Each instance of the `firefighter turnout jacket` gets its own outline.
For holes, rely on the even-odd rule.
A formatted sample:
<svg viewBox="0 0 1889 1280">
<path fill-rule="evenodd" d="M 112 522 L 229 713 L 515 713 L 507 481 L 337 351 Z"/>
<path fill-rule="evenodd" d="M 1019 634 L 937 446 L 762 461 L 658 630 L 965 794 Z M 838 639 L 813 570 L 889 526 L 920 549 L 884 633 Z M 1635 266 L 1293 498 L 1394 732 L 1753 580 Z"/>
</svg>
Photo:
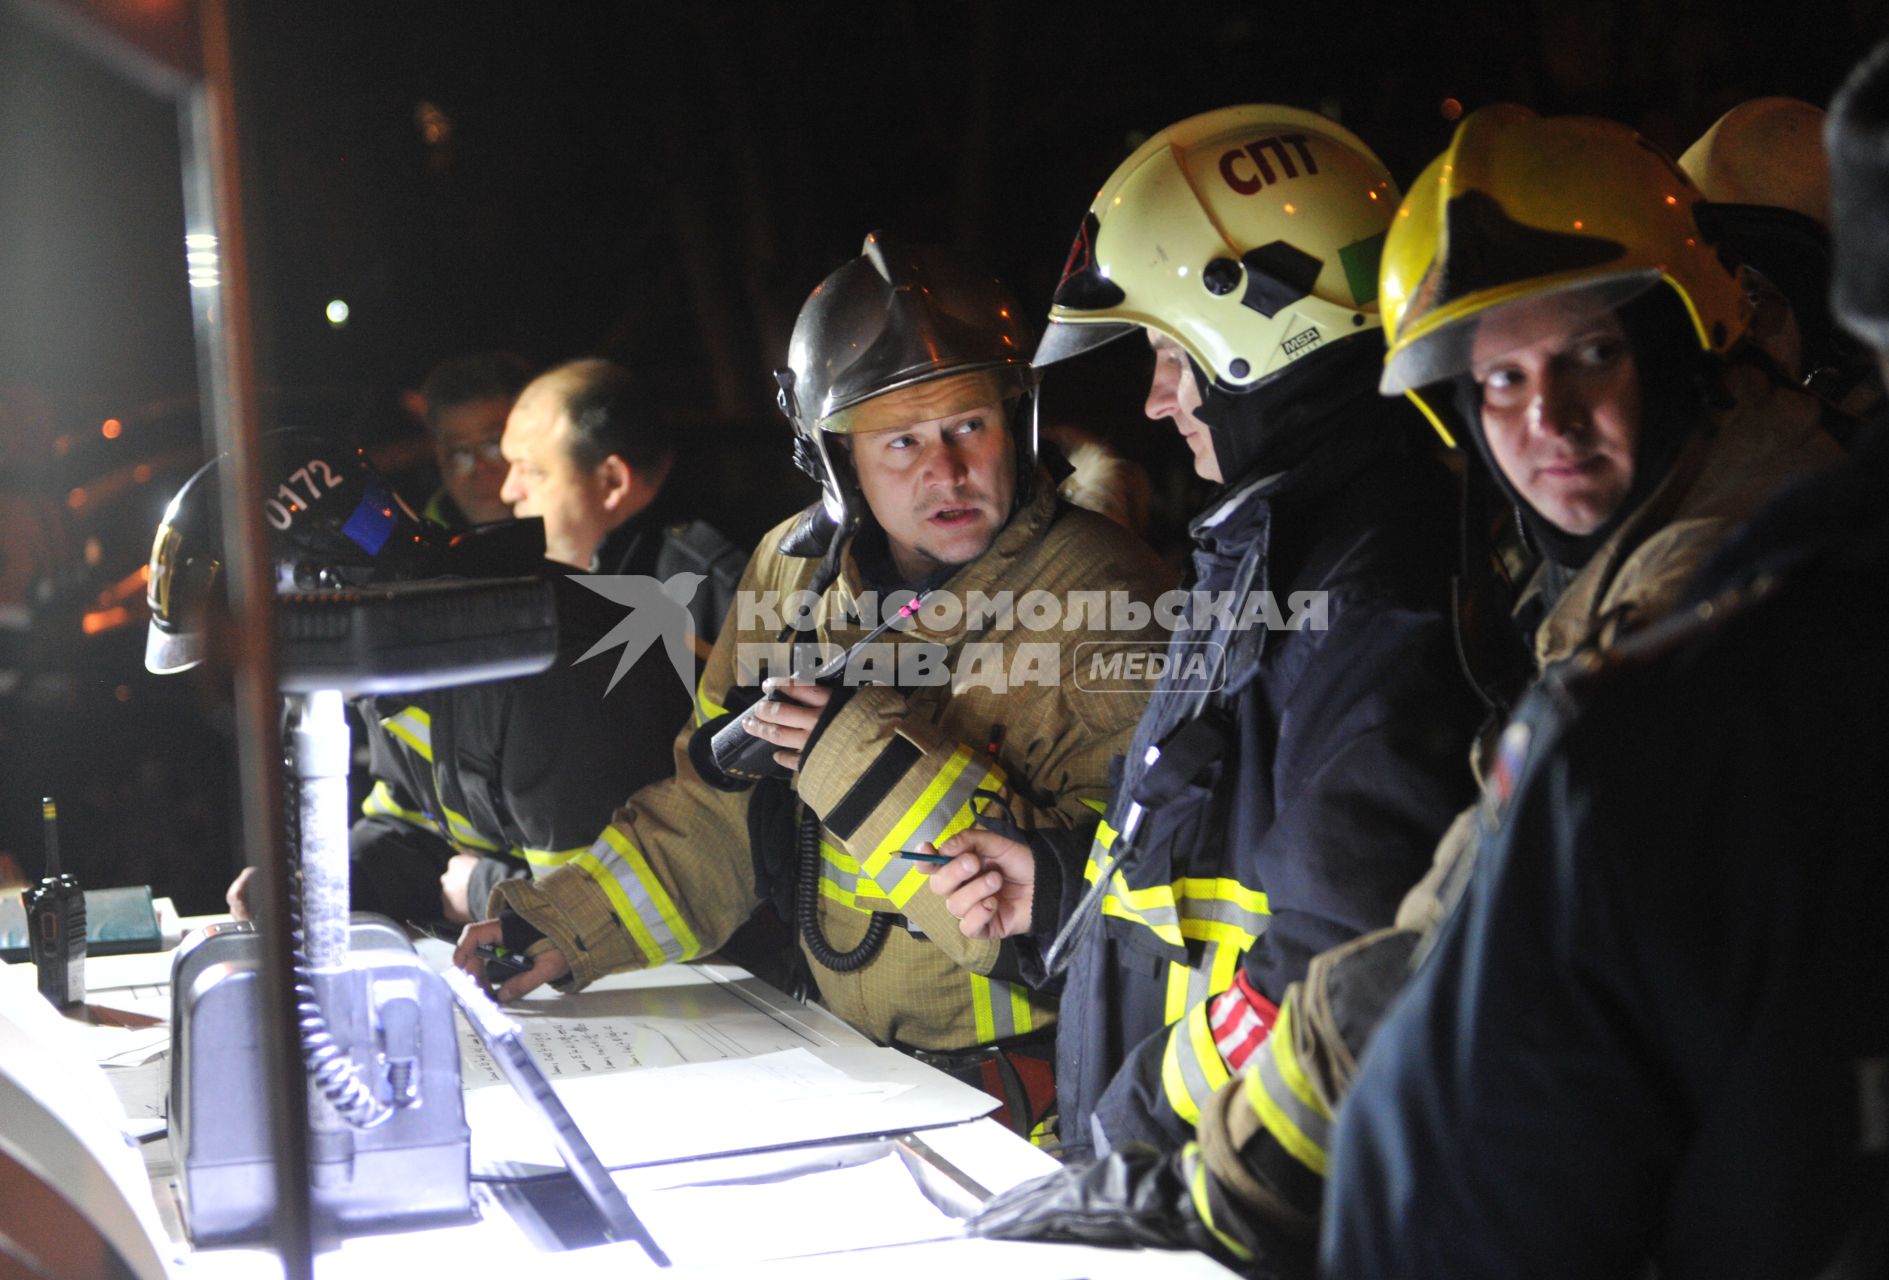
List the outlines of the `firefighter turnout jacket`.
<svg viewBox="0 0 1889 1280">
<path fill-rule="evenodd" d="M 1219 1204 L 1216 1231 L 1231 1250 L 1281 1252 L 1279 1240 L 1309 1241 L 1322 1203 L 1333 1117 L 1350 1088 L 1363 1050 L 1402 984 L 1420 931 L 1438 920 L 1440 890 L 1477 831 L 1477 809 L 1459 814 L 1437 847 L 1430 870 L 1400 905 L 1395 927 L 1369 934 L 1313 959 L 1303 980 L 1287 991 L 1273 1031 L 1241 1077 L 1228 1083 L 1205 1111 L 1199 1128 L 1204 1196 Z M 1733 530 L 1785 483 L 1838 461 L 1842 453 L 1820 426 L 1817 401 L 1775 384 L 1754 368 L 1734 366 L 1727 371 L 1733 405 L 1707 419 L 1682 449 L 1667 476 L 1548 604 L 1534 635 L 1535 658 L 1547 669 L 1591 651 L 1602 651 L 1671 612 L 1693 579 Z M 1504 730 L 1480 770 L 1486 790 L 1512 787 L 1526 731 Z"/>
<path fill-rule="evenodd" d="M 1110 875 L 1100 922 L 1069 968 L 1057 1053 L 1063 1141 L 1069 1151 L 1139 1139 L 1172 1149 L 1190 1136 L 1202 1105 L 1229 1076 L 1208 1020 L 1210 1002 L 1243 972 L 1256 991 L 1278 1001 L 1315 953 L 1390 922 L 1398 901 L 1424 870 L 1439 833 L 1473 791 L 1463 758 L 1482 711 L 1454 658 L 1449 582 L 1454 549 L 1454 483 L 1430 455 L 1418 417 L 1359 379 L 1357 391 L 1317 424 L 1317 445 L 1286 472 L 1236 481 L 1194 523 L 1193 590 L 1228 594 L 1243 607 L 1233 620 L 1175 634 L 1171 650 L 1223 653 L 1224 667 L 1196 669 L 1172 662 L 1130 746 L 1125 781 L 1095 839 L 1082 880 L 1064 884 L 1062 916 L 1100 875 Z M 1138 796 L 1146 811 L 1120 863 L 1109 871 L 1116 836 Z"/>
<path fill-rule="evenodd" d="M 885 633 L 900 681 L 858 687 L 825 716 L 792 781 L 799 801 L 821 817 L 817 917 L 833 948 L 846 952 L 863 938 L 874 910 L 901 918 L 875 959 L 851 973 L 812 967 L 823 1003 L 856 1028 L 883 1042 L 944 1051 L 1007 1039 L 1045 1026 L 1054 1006 L 1010 979 L 1009 946 L 966 940 L 936 894 L 923 893 L 924 870 L 897 854 L 964 829 L 991 804 L 1022 827 L 1091 823 L 1107 799 L 1110 761 L 1123 751 L 1146 699 L 1146 689 L 1096 688 L 1077 666 L 1097 640 L 1150 652 L 1156 645 L 1147 607 L 1162 585 L 1163 571 L 1141 542 L 1103 517 L 1069 507 L 1039 478 L 1035 496 L 1012 517 L 985 553 L 945 581 L 906 631 Z M 675 740 L 675 776 L 636 792 L 589 847 L 537 882 L 506 881 L 496 896 L 564 952 L 576 987 L 614 970 L 694 959 L 715 950 L 795 869 L 777 846 L 793 825 L 779 819 L 769 783 L 739 791 L 717 789 L 694 768 L 687 729 Z M 874 591 L 850 546 L 833 583 L 811 603 L 801 598 L 817 563 L 780 550 L 792 520 L 767 534 L 747 567 L 731 618 L 712 652 L 697 695 L 697 719 L 705 725 L 752 698 L 788 609 L 804 607 L 817 640 L 837 648 L 856 642 L 879 620 L 861 599 Z M 1137 630 L 1097 633 L 1076 605 L 1109 599 L 1139 601 Z M 1056 602 L 1054 615 L 1019 607 L 1008 618 L 968 606 L 1006 594 Z"/>
<path fill-rule="evenodd" d="M 499 880 L 548 871 L 587 847 L 624 795 L 671 772 L 667 737 L 690 717 L 689 689 L 660 645 L 646 652 L 618 679 L 615 648 L 584 658 L 624 618 L 624 610 L 560 566 L 546 563 L 556 591 L 560 651 L 551 669 L 533 676 L 360 701 L 375 783 L 350 834 L 355 906 L 418 922 L 440 918 L 440 875 L 455 852 L 479 855 L 467 897 L 476 914 Z M 697 633 L 711 641 L 723 622 L 740 570 L 740 551 L 702 521 L 659 525 L 651 511 L 615 530 L 596 560 L 599 573 L 700 576 L 688 606 Z"/>
<path fill-rule="evenodd" d="M 1783 498 L 1739 551 L 1752 559 L 1742 582 L 1712 584 L 1691 608 L 1542 684 L 1512 722 L 1505 769 L 1489 778 L 1474 846 L 1451 874 L 1431 946 L 1365 1062 L 1338 1126 L 1323 1251 L 1329 1274 L 1344 1276 L 1558 1277 L 1653 1274 L 1665 1277 L 1881 1277 L 1889 1267 L 1889 931 L 1889 872 L 1880 780 L 1889 772 L 1889 676 L 1874 629 L 1856 625 L 1857 594 L 1889 573 L 1889 455 L 1877 440 L 1853 464 Z"/>
</svg>

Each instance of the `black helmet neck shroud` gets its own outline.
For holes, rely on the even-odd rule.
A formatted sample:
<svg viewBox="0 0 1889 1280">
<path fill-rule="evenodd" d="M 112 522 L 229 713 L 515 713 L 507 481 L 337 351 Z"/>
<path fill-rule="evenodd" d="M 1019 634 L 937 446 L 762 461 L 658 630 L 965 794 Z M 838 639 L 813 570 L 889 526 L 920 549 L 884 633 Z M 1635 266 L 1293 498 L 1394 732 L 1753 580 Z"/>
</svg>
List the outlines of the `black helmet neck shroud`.
<svg viewBox="0 0 1889 1280">
<path fill-rule="evenodd" d="M 1374 330 L 1341 340 L 1302 358 L 1249 391 L 1234 393 L 1212 384 L 1198 364 L 1189 361 L 1202 394 L 1197 415 L 1207 427 L 1225 489 L 1255 476 L 1287 472 L 1312 452 L 1321 440 L 1321 426 L 1352 401 L 1377 397 L 1376 384 L 1384 350 L 1381 332 Z"/>
</svg>

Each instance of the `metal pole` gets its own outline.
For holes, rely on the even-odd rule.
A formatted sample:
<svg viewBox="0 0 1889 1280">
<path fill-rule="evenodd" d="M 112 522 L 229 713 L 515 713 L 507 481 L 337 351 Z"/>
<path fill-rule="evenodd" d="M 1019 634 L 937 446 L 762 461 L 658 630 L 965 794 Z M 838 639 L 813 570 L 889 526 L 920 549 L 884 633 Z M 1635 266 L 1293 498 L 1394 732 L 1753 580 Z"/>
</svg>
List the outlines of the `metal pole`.
<svg viewBox="0 0 1889 1280">
<path fill-rule="evenodd" d="M 262 944 L 261 1032 L 275 1176 L 274 1242 L 286 1280 L 312 1280 L 314 1244 L 308 1153 L 306 1085 L 297 1050 L 280 723 L 281 704 L 274 649 L 273 585 L 263 518 L 258 404 L 237 106 L 237 82 L 229 0 L 203 0 L 200 10 L 204 80 L 188 106 L 185 145 L 197 164 L 186 182 L 187 250 L 199 343 L 202 398 L 211 410 L 218 449 L 230 456 L 220 494 L 235 633 L 232 654 L 244 845 L 257 872 L 251 902 Z"/>
</svg>

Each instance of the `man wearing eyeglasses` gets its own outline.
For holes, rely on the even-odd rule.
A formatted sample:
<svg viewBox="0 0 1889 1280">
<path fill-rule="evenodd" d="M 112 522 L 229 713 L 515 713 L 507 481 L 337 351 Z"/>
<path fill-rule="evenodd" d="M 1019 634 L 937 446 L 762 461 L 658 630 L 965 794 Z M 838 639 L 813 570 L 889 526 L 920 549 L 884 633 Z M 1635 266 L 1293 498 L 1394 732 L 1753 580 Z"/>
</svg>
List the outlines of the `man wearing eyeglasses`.
<svg viewBox="0 0 1889 1280">
<path fill-rule="evenodd" d="M 427 519 L 450 528 L 508 520 L 513 514 L 500 493 L 507 472 L 500 445 L 508 416 L 522 388 L 530 381 L 530 369 L 521 358 L 509 352 L 487 352 L 443 360 L 429 372 L 421 390 L 426 425 L 442 483 L 422 512 Z"/>
</svg>

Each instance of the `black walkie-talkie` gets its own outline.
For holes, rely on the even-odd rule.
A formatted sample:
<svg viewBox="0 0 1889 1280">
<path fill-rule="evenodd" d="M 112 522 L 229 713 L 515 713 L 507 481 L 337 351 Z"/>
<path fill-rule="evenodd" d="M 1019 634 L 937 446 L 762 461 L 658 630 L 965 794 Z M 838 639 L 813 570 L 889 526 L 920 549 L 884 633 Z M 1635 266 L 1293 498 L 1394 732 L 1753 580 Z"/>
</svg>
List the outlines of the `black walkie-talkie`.
<svg viewBox="0 0 1889 1280">
<path fill-rule="evenodd" d="M 58 841 L 56 805 L 50 796 L 42 800 L 46 855 L 45 877 L 24 896 L 32 960 L 37 967 L 39 992 L 59 1008 L 85 1002 L 84 963 L 86 948 L 86 916 L 84 894 L 74 876 L 61 871 Z"/>
</svg>

